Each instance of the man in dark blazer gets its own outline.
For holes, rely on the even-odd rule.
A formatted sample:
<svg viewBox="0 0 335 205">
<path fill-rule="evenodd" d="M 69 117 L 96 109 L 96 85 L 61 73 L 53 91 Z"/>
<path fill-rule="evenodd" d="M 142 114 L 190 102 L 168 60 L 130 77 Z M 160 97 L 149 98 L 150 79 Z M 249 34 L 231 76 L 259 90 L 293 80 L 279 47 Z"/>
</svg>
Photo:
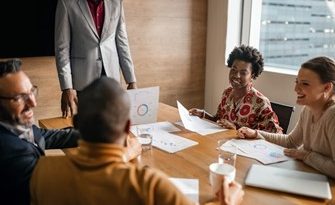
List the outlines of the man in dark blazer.
<svg viewBox="0 0 335 205">
<path fill-rule="evenodd" d="M 33 109 L 36 105 L 37 87 L 32 85 L 27 75 L 20 69 L 21 61 L 17 59 L 0 61 L 0 197 L 1 203 L 9 205 L 13 204 L 22 205 L 30 204 L 29 189 L 29 181 L 35 165 L 40 156 L 44 155 L 44 149 L 73 147 L 77 146 L 77 141 L 79 137 L 79 133 L 71 128 L 59 130 L 48 130 L 39 128 L 34 125 L 34 120 Z"/>
<path fill-rule="evenodd" d="M 72 115 L 76 107 L 77 99 L 76 91 L 80 91 L 94 80 L 98 78 L 102 75 L 113 78 L 120 82 L 120 68 L 129 89 L 136 88 L 136 80 L 134 71 L 134 67 L 129 48 L 123 9 L 122 0 L 58 0 L 55 18 L 55 49 L 56 63 L 60 85 L 62 92 L 61 107 L 64 117 Z"/>
</svg>

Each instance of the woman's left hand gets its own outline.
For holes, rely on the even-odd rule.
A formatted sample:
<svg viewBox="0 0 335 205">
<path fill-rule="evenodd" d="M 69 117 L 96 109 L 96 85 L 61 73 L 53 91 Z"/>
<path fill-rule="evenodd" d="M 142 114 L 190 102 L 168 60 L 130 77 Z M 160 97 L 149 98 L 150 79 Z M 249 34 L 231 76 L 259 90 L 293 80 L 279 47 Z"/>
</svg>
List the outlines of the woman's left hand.
<svg viewBox="0 0 335 205">
<path fill-rule="evenodd" d="M 303 160 L 306 156 L 308 152 L 302 149 L 284 149 L 284 154 L 289 157 L 300 160 Z"/>
</svg>

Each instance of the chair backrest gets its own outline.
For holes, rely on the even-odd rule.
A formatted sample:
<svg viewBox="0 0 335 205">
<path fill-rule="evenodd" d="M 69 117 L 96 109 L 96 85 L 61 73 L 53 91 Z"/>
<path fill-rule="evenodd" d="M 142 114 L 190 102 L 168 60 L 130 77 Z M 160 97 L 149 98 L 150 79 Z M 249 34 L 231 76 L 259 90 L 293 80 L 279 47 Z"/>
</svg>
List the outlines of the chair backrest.
<svg viewBox="0 0 335 205">
<path fill-rule="evenodd" d="M 282 104 L 275 102 L 271 102 L 271 106 L 273 110 L 276 114 L 278 118 L 279 124 L 283 129 L 283 133 L 286 134 L 290 121 L 292 113 L 293 112 L 294 112 L 295 107 L 293 106 Z"/>
</svg>

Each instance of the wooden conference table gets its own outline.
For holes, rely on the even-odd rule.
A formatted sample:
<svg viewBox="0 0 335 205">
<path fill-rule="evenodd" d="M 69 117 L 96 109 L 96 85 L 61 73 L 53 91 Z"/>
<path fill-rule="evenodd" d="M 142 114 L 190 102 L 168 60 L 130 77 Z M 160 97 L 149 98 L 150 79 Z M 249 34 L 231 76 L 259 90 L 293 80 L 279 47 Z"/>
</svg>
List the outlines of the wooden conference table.
<svg viewBox="0 0 335 205">
<path fill-rule="evenodd" d="M 216 202 L 215 196 L 211 192 L 211 188 L 209 182 L 209 171 L 208 166 L 217 160 L 217 153 L 216 149 L 217 140 L 223 138 L 231 138 L 236 135 L 235 131 L 231 130 L 204 136 L 202 136 L 179 127 L 183 130 L 177 133 L 179 135 L 197 141 L 199 144 L 189 148 L 185 149 L 174 154 L 170 154 L 155 148 L 151 150 L 143 152 L 141 156 L 137 160 L 138 165 L 147 165 L 162 170 L 170 177 L 191 178 L 199 179 L 199 196 L 200 204 L 207 202 Z M 244 182 L 249 167 L 253 164 L 259 164 L 258 161 L 249 158 L 237 156 L 236 165 L 237 171 L 236 176 L 236 180 L 243 185 L 245 192 L 244 200 L 242 204 L 259 205 L 308 205 L 324 204 L 331 205 L 335 205 L 335 189 L 334 180 L 330 180 L 333 200 L 324 200 L 308 197 L 246 186 L 245 187 Z M 159 104 L 158 121 L 166 121 L 175 122 L 181 119 L 176 108 L 162 103 Z M 52 118 L 39 120 L 40 127 L 47 128 L 60 128 L 72 126 L 72 122 L 70 118 L 66 119 L 60 118 Z M 303 171 L 318 172 L 301 162 L 295 160 L 274 164 L 268 166 L 274 166 Z"/>
</svg>

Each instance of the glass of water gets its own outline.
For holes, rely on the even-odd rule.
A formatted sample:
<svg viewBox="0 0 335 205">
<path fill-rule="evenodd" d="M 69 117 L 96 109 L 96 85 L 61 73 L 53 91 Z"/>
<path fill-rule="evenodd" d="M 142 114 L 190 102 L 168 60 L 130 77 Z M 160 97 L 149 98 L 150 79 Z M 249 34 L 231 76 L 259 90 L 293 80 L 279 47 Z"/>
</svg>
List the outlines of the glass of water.
<svg viewBox="0 0 335 205">
<path fill-rule="evenodd" d="M 219 153 L 218 154 L 218 163 L 223 164 L 229 164 L 235 167 L 237 152 L 237 147 L 233 144 L 229 142 L 229 139 L 220 139 L 222 140 L 218 140 L 217 145 L 218 146 L 217 148 Z"/>
<path fill-rule="evenodd" d="M 138 125 L 137 128 L 137 136 L 138 140 L 142 147 L 142 149 L 143 151 L 148 150 L 150 150 L 152 145 L 152 141 L 154 132 L 154 128 L 153 126 L 145 125 Z"/>
</svg>

